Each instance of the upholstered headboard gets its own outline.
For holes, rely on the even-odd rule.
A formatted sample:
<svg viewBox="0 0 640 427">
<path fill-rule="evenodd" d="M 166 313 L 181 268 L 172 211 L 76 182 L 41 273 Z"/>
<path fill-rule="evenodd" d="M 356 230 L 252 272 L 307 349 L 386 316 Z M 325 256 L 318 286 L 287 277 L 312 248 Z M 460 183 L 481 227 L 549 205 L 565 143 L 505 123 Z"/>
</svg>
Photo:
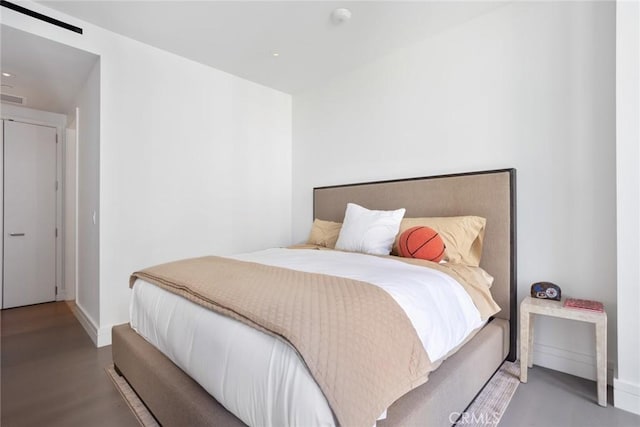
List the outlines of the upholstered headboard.
<svg viewBox="0 0 640 427">
<path fill-rule="evenodd" d="M 515 169 L 504 169 L 398 180 L 314 188 L 314 218 L 342 222 L 347 203 L 351 202 L 359 204 L 370 209 L 391 209 L 406 208 L 405 217 L 421 217 L 474 215 L 484 217 L 487 221 L 481 266 L 495 278 L 492 288 L 493 297 L 502 309 L 496 316 L 510 321 L 510 349 L 508 359 L 515 360 L 516 354 L 517 319 L 516 312 L 516 174 Z"/>
</svg>

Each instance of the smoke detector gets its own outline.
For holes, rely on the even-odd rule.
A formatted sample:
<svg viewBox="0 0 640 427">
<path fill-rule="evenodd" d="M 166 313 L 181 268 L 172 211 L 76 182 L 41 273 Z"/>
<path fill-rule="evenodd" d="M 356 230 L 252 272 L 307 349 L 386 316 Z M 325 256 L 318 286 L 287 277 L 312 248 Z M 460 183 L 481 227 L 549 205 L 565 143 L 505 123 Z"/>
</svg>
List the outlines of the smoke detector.
<svg viewBox="0 0 640 427">
<path fill-rule="evenodd" d="M 331 20 L 335 25 L 339 25 L 348 22 L 351 18 L 352 14 L 350 10 L 345 8 L 336 8 L 331 14 Z"/>
</svg>

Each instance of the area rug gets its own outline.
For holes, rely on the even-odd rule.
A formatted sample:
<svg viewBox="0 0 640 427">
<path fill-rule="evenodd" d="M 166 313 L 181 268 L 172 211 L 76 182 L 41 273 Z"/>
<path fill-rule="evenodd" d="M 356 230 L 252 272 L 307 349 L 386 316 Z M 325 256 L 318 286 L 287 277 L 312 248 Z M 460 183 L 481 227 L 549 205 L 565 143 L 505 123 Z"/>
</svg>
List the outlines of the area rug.
<svg viewBox="0 0 640 427">
<path fill-rule="evenodd" d="M 159 427 L 160 425 L 124 378 L 117 374 L 113 366 L 106 368 L 105 369 L 107 374 L 111 379 L 118 390 L 123 397 L 125 401 L 132 411 L 142 427 Z"/>
<path fill-rule="evenodd" d="M 497 426 L 519 384 L 520 367 L 519 362 L 504 362 L 503 364 L 464 413 L 460 415 L 455 426 L 460 427 L 488 427 Z M 155 427 L 159 425 L 155 419 L 126 381 L 116 373 L 112 366 L 105 370 L 143 427 Z"/>
<path fill-rule="evenodd" d="M 497 426 L 508 406 L 520 382 L 519 378 L 520 374 L 520 366 L 519 362 L 508 362 L 506 361 L 494 375 L 468 408 L 465 412 L 461 414 L 455 425 L 458 427 L 486 427 Z"/>
</svg>

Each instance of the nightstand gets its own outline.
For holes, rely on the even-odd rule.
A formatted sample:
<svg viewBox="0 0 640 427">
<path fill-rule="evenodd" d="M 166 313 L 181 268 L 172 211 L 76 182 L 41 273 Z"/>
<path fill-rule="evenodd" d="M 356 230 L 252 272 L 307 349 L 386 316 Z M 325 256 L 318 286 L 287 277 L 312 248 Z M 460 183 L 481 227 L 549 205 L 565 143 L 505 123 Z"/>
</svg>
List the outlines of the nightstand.
<svg viewBox="0 0 640 427">
<path fill-rule="evenodd" d="M 607 317 L 606 312 L 597 312 L 563 307 L 563 301 L 556 301 L 527 297 L 521 302 L 520 309 L 520 359 L 521 369 L 520 382 L 527 383 L 527 369 L 533 365 L 533 346 L 534 324 L 531 315 L 539 315 L 587 322 L 595 324 L 596 339 L 597 385 L 598 404 L 607 407 L 607 391 L 606 387 L 607 369 L 607 337 L 606 333 Z"/>
</svg>

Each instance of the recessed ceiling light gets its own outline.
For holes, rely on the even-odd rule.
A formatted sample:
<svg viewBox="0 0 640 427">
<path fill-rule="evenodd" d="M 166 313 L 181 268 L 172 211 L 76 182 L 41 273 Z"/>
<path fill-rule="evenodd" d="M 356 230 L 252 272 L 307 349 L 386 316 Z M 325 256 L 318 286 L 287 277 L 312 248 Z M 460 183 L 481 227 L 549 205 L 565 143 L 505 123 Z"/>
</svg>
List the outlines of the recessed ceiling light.
<svg viewBox="0 0 640 427">
<path fill-rule="evenodd" d="M 6 72 L 2 72 L 2 76 L 7 77 L 12 77 L 14 76 L 10 73 Z"/>
<path fill-rule="evenodd" d="M 271 55 L 274 57 L 278 57 L 281 55 L 277 52 L 275 52 Z"/>
</svg>

